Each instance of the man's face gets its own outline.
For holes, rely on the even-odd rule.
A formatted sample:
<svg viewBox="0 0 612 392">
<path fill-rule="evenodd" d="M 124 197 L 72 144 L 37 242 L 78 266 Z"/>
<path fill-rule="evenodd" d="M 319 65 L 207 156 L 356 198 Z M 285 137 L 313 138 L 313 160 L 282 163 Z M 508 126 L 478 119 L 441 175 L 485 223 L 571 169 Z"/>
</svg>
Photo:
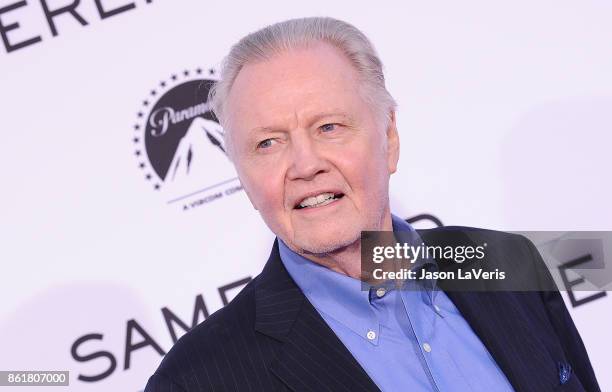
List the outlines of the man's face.
<svg viewBox="0 0 612 392">
<path fill-rule="evenodd" d="M 359 240 L 361 230 L 391 230 L 388 196 L 389 175 L 396 170 L 399 153 L 399 143 L 394 119 L 387 128 L 360 95 L 357 71 L 337 48 L 325 43 L 318 43 L 309 48 L 298 49 L 279 54 L 267 61 L 248 64 L 240 71 L 230 92 L 227 105 L 230 118 L 230 136 L 233 149 L 232 156 L 241 182 L 251 202 L 259 211 L 269 228 L 296 252 L 322 254 L 338 250 Z"/>
</svg>

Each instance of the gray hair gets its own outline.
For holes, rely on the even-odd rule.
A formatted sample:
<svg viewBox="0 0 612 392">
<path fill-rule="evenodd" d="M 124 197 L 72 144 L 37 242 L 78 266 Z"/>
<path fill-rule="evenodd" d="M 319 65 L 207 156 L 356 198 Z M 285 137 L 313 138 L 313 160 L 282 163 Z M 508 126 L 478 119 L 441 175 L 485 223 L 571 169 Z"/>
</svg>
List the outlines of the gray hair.
<svg viewBox="0 0 612 392">
<path fill-rule="evenodd" d="M 225 147 L 231 160 L 231 148 L 228 137 L 230 120 L 226 115 L 227 98 L 234 82 L 240 71 L 247 63 L 265 61 L 275 55 L 292 49 L 304 47 L 317 42 L 326 42 L 340 49 L 347 57 L 358 72 L 361 83 L 361 95 L 373 108 L 386 127 L 391 119 L 390 114 L 397 106 L 395 101 L 386 88 L 382 63 L 369 39 L 357 28 L 346 22 L 328 17 L 309 17 L 284 21 L 265 27 L 246 36 L 233 46 L 222 64 L 219 81 L 214 84 L 209 92 L 208 103 L 225 131 Z"/>
</svg>

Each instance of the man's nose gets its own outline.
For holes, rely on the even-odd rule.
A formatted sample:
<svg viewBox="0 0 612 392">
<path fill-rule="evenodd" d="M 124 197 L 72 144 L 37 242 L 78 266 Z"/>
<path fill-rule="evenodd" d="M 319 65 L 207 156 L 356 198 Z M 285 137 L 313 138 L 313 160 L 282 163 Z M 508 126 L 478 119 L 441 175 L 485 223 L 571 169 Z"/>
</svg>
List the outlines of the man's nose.
<svg viewBox="0 0 612 392">
<path fill-rule="evenodd" d="M 290 158 L 290 164 L 287 173 L 289 179 L 293 180 L 297 179 L 310 180 L 314 178 L 318 173 L 327 171 L 326 161 L 321 154 L 320 150 L 311 138 L 306 136 L 297 138 L 291 141 Z"/>
</svg>

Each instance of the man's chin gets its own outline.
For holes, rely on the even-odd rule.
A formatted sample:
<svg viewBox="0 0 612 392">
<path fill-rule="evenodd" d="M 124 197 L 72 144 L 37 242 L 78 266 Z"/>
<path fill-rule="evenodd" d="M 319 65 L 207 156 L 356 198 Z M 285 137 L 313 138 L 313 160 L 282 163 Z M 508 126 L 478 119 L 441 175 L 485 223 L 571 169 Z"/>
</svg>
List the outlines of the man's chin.
<svg viewBox="0 0 612 392">
<path fill-rule="evenodd" d="M 333 253 L 340 252 L 353 246 L 359 246 L 360 236 L 359 232 L 358 235 L 349 237 L 342 239 L 336 238 L 323 238 L 319 239 L 315 238 L 304 239 L 303 241 L 296 241 L 296 245 L 299 249 L 299 253 L 317 255 L 323 255 Z"/>
</svg>

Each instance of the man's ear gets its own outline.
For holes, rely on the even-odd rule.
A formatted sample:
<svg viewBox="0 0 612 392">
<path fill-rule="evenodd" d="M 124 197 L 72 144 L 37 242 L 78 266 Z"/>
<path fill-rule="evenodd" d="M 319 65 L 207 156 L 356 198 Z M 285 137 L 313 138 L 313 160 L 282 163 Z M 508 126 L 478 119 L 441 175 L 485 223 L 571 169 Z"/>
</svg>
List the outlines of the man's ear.
<svg viewBox="0 0 612 392">
<path fill-rule="evenodd" d="M 392 110 L 390 113 L 390 120 L 385 133 L 387 140 L 387 148 L 388 166 L 389 174 L 392 174 L 396 172 L 399 158 L 400 146 L 399 136 L 396 125 L 396 116 L 395 111 Z"/>
</svg>

